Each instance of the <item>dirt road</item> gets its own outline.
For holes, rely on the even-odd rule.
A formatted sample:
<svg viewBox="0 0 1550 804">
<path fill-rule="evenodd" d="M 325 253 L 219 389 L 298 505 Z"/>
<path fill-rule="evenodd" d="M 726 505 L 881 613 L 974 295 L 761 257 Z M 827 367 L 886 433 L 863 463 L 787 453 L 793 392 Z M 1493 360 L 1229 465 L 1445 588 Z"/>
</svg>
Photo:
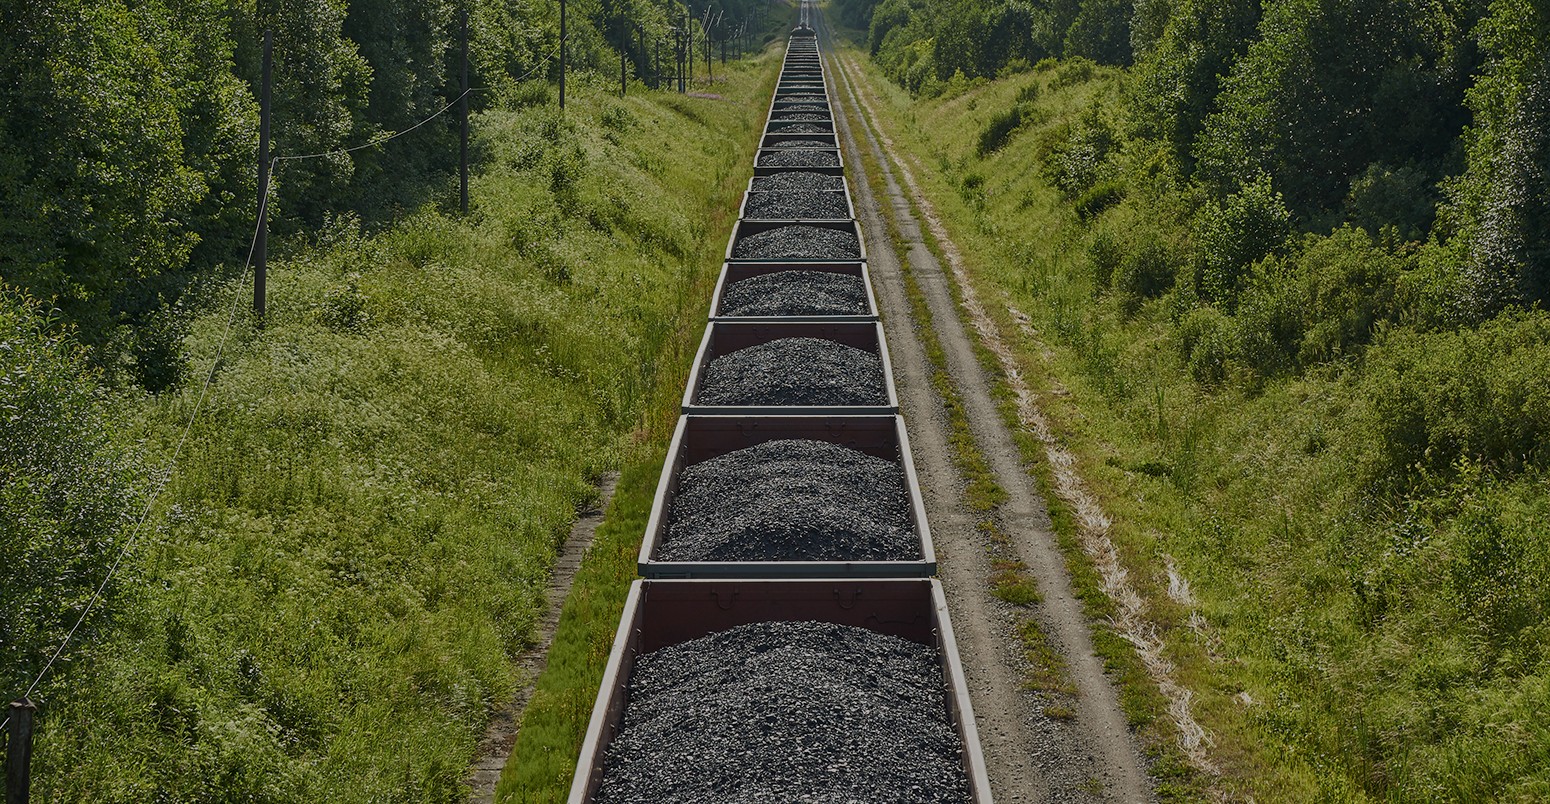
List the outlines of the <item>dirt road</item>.
<svg viewBox="0 0 1550 804">
<path fill-rule="evenodd" d="M 872 125 L 857 67 L 841 57 L 824 29 L 835 118 L 850 165 L 861 166 L 864 147 L 881 167 L 881 182 L 856 166 L 849 172 L 858 215 L 870 245 L 870 262 L 939 557 L 940 571 L 963 656 L 995 796 L 1001 802 L 1085 801 L 1138 802 L 1155 800 L 1150 777 L 1118 702 L 1118 696 L 1093 648 L 1090 631 L 1065 569 L 1047 511 L 991 394 L 991 383 L 975 356 L 974 345 L 955 304 L 950 276 L 924 243 L 921 226 Z M 963 503 L 964 478 L 954 462 L 947 412 L 931 380 L 933 371 L 923 339 L 937 337 L 946 358 L 946 370 L 961 399 L 975 444 L 1008 497 L 997 513 L 997 524 L 1010 543 L 994 547 Z M 1028 661 L 1017 633 L 1018 622 L 1031 615 L 1064 661 L 1066 681 L 1074 691 L 1069 706 L 1052 706 L 1058 693 L 1035 692 L 1026 685 Z M 1026 564 L 1042 598 L 1030 611 L 1002 601 L 991 593 L 992 557 L 1008 555 Z M 904 282 L 906 269 L 923 291 L 932 320 L 915 323 Z M 885 216 L 891 219 L 901 239 L 902 256 L 893 250 Z"/>
</svg>

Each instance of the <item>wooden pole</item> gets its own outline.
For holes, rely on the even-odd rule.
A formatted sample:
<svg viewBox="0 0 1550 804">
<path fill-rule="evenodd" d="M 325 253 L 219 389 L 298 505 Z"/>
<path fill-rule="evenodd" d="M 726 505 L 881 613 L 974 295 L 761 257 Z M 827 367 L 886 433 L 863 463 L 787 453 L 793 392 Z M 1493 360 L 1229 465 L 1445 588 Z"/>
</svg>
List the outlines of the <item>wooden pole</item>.
<svg viewBox="0 0 1550 804">
<path fill-rule="evenodd" d="M 262 327 L 266 311 L 267 255 L 267 227 L 271 158 L 270 148 L 271 130 L 273 54 L 273 32 L 266 29 L 264 37 L 260 99 L 260 139 L 258 157 L 258 218 L 254 248 L 254 296 L 253 307 L 257 324 Z"/>
<path fill-rule="evenodd" d="M 567 38 L 566 0 L 560 0 L 560 32 L 559 55 L 559 107 L 562 111 L 565 107 L 566 91 Z"/>
<path fill-rule="evenodd" d="M 461 119 L 460 142 L 460 206 L 462 214 L 466 216 L 469 210 L 469 106 L 468 41 L 468 15 L 466 5 L 461 12 L 461 83 L 460 110 Z"/>
<path fill-rule="evenodd" d="M 33 729 L 36 706 L 25 697 L 11 703 L 9 707 L 9 722 L 7 726 L 7 746 L 5 762 L 6 778 L 6 804 L 28 804 L 30 799 L 30 762 L 33 746 Z"/>
</svg>

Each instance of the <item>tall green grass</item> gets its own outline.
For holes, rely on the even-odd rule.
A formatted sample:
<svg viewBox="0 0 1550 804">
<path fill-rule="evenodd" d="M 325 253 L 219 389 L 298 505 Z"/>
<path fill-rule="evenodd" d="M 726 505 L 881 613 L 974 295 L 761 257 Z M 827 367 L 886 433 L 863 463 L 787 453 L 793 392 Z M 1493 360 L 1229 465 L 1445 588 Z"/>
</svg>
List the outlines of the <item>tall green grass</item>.
<svg viewBox="0 0 1550 804">
<path fill-rule="evenodd" d="M 1201 307 L 1193 295 L 1199 200 L 1171 182 L 1165 156 L 1127 139 L 1119 107 L 1124 75 L 1110 69 L 1049 63 L 1032 72 L 951 91 L 935 99 L 913 99 L 867 65 L 879 112 L 954 236 L 1004 333 L 1021 333 L 1006 304 L 1028 315 L 1033 336 L 1017 335 L 1026 375 L 1115 522 L 1111 534 L 1165 634 L 1180 679 L 1195 692 L 1195 713 L 1212 734 L 1226 790 L 1262 801 L 1533 801 L 1550 795 L 1550 733 L 1541 724 L 1547 705 L 1550 551 L 1534 535 L 1550 517 L 1545 471 L 1543 370 L 1550 348 L 1543 312 L 1524 312 L 1460 330 L 1430 310 L 1437 254 L 1351 229 L 1289 243 L 1254 271 L 1234 308 Z M 1170 557 L 1193 586 L 1193 606 L 1170 601 L 1163 567 Z M 1205 615 L 1204 628 L 1191 628 L 1191 613 Z"/>
<path fill-rule="evenodd" d="M 689 321 L 700 319 L 738 181 L 746 181 L 774 55 L 726 67 L 721 101 L 640 92 L 620 100 L 579 80 L 563 116 L 549 104 L 491 111 L 476 121 L 481 170 L 473 182 L 473 214 L 465 220 L 427 207 L 377 235 L 342 217 L 271 265 L 269 315 L 262 329 L 240 316 L 165 497 L 126 567 L 120 601 L 104 613 L 103 635 L 76 648 L 45 688 L 34 788 L 43 801 L 452 802 L 466 797 L 463 781 L 491 711 L 524 684 L 513 660 L 530 642 L 557 547 L 601 473 L 640 458 L 644 434 L 663 432 L 664 388 L 679 384 Z M 192 384 L 178 392 L 127 404 L 120 413 L 135 419 L 151 466 L 170 457 L 202 389 Z M 195 319 L 189 344 L 195 367 L 208 366 L 226 323 L 223 308 Z M 639 504 L 637 473 L 627 473 L 621 505 Z"/>
</svg>

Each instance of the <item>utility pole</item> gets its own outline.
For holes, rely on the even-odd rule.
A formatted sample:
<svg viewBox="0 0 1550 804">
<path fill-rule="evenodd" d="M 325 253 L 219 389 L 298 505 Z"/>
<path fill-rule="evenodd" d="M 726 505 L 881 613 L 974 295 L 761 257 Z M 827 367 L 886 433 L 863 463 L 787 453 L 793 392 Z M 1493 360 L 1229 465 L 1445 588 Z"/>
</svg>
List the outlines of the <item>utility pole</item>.
<svg viewBox="0 0 1550 804">
<path fill-rule="evenodd" d="M 684 17 L 687 75 L 688 82 L 692 85 L 694 62 L 696 57 L 694 53 L 693 31 L 690 25 L 690 19 L 686 8 Z"/>
<path fill-rule="evenodd" d="M 28 804 L 30 799 L 30 760 L 33 748 L 33 723 L 36 707 L 28 698 L 24 697 L 10 703 L 8 714 L 6 754 L 5 759 L 6 791 L 6 804 Z"/>
<path fill-rule="evenodd" d="M 469 139 L 469 85 L 468 62 L 468 15 L 466 4 L 461 11 L 460 19 L 461 35 L 461 82 L 460 109 L 461 122 L 460 131 L 460 203 L 461 213 L 466 216 L 469 210 L 469 165 L 468 161 Z"/>
<path fill-rule="evenodd" d="M 565 107 L 566 93 L 567 32 L 566 0 L 560 0 L 560 31 L 559 54 L 559 108 L 563 111 Z"/>
<path fill-rule="evenodd" d="M 264 35 L 260 99 L 260 138 L 258 156 L 258 192 L 257 223 L 254 247 L 254 292 L 253 309 L 258 326 L 262 327 L 266 311 L 267 245 L 267 223 L 271 160 L 270 151 L 273 63 L 273 30 L 266 29 Z"/>
</svg>

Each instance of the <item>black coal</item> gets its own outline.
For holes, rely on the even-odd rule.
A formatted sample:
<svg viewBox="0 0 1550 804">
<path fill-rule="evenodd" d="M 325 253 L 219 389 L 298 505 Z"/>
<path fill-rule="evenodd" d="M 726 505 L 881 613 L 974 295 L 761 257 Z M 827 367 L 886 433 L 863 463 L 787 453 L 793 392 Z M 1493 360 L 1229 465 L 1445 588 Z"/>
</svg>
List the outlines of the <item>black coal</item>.
<svg viewBox="0 0 1550 804">
<path fill-rule="evenodd" d="M 832 133 L 832 127 L 810 123 L 793 123 L 788 125 L 775 125 L 768 128 L 768 133 L 789 134 L 807 134 Z"/>
<path fill-rule="evenodd" d="M 843 190 L 844 184 L 842 177 L 810 172 L 782 172 L 767 176 L 754 178 L 751 187 L 752 191 L 798 190 Z"/>
<path fill-rule="evenodd" d="M 710 361 L 704 368 L 696 404 L 732 406 L 879 406 L 889 404 L 880 356 L 871 352 L 822 338 L 781 338 L 723 355 Z"/>
<path fill-rule="evenodd" d="M 785 140 L 772 143 L 766 147 L 775 148 L 808 148 L 833 149 L 835 145 L 829 142 L 825 142 L 821 140 L 802 139 L 800 140 Z"/>
<path fill-rule="evenodd" d="M 597 804 L 762 804 L 808 802 L 827 804 L 967 804 L 970 798 L 962 763 L 963 744 L 947 713 L 938 660 L 932 647 L 857 627 L 819 622 L 756 622 L 653 651 L 636 658 L 621 729 L 607 751 Z"/>
<path fill-rule="evenodd" d="M 823 259 L 840 260 L 860 258 L 859 241 L 853 232 L 797 224 L 780 227 L 741 238 L 734 246 L 733 257 L 745 259 Z"/>
<path fill-rule="evenodd" d="M 756 164 L 761 167 L 838 167 L 840 162 L 837 150 L 797 149 L 779 150 L 761 153 Z"/>
<path fill-rule="evenodd" d="M 688 467 L 680 476 L 667 533 L 656 557 L 665 561 L 882 561 L 919 560 L 922 551 L 909 518 L 909 500 L 901 465 L 830 442 L 794 439 L 769 442 L 728 453 Z"/>
<path fill-rule="evenodd" d="M 802 191 L 753 192 L 749 194 L 745 210 L 746 218 L 753 220 L 783 220 L 850 219 L 850 212 L 844 193 L 833 191 Z"/>
<path fill-rule="evenodd" d="M 760 275 L 729 284 L 722 294 L 722 316 L 802 316 L 825 315 L 863 315 L 870 311 L 864 283 L 860 276 L 822 271 L 790 270 Z"/>
</svg>

